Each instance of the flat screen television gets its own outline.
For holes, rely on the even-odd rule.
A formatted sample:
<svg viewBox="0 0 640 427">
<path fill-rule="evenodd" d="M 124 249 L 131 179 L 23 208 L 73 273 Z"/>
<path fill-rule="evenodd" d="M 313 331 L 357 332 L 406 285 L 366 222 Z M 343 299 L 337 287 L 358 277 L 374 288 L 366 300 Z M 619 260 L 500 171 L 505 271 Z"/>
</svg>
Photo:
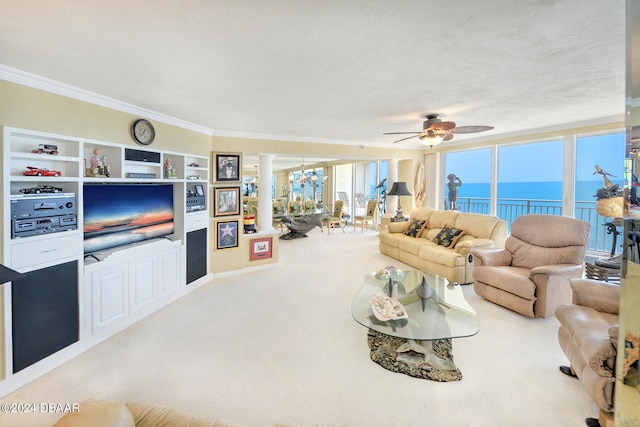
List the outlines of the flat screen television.
<svg viewBox="0 0 640 427">
<path fill-rule="evenodd" d="M 91 254 L 116 247 L 138 243 L 146 240 L 165 237 L 174 233 L 173 185 L 169 184 L 109 184 L 87 184 L 83 185 L 84 239 L 84 254 Z"/>
</svg>

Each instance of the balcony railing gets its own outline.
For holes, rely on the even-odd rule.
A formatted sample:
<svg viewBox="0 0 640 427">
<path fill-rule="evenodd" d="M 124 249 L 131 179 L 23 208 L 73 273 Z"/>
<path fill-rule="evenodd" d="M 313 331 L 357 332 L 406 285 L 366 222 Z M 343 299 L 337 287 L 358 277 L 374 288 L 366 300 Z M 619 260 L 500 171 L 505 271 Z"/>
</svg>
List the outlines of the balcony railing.
<svg viewBox="0 0 640 427">
<path fill-rule="evenodd" d="M 612 248 L 614 237 L 612 233 L 608 233 L 605 224 L 610 220 L 598 214 L 596 210 L 596 200 L 592 201 L 576 201 L 575 217 L 591 223 L 588 251 L 593 252 L 609 253 Z M 497 216 L 507 221 L 509 227 L 518 216 L 526 214 L 539 214 L 562 215 L 562 202 L 558 200 L 535 200 L 504 198 L 499 198 L 497 206 Z M 486 214 L 490 214 L 490 198 L 466 197 L 458 197 L 457 206 L 460 211 Z M 618 239 L 616 251 L 620 252 L 620 240 Z"/>
</svg>

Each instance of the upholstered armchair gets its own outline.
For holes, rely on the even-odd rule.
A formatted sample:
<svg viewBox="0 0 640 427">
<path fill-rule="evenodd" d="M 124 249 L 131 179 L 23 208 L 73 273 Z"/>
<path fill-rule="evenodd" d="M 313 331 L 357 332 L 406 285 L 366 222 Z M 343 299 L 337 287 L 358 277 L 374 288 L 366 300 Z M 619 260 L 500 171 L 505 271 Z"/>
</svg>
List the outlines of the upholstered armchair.
<svg viewBox="0 0 640 427">
<path fill-rule="evenodd" d="M 283 231 L 283 224 L 282 219 L 287 213 L 287 203 L 286 199 L 281 198 L 274 201 L 272 204 L 273 211 L 272 212 L 272 219 L 273 227 L 276 228 L 280 227 L 280 230 Z"/>
<path fill-rule="evenodd" d="M 614 406 L 613 400 L 615 379 L 615 362 L 618 343 L 618 315 L 620 295 L 620 285 L 580 278 L 571 280 L 571 287 L 573 291 L 573 302 L 561 305 L 556 311 L 556 317 L 560 324 L 558 335 L 560 346 L 570 362 L 570 367 L 560 367 L 561 371 L 568 375 L 577 377 L 585 389 L 600 409 L 600 426 L 611 425 Z"/>
<path fill-rule="evenodd" d="M 288 207 L 289 215 L 295 217 L 303 215 L 303 207 L 302 203 L 298 200 L 294 201 L 290 201 L 288 205 Z"/>
<path fill-rule="evenodd" d="M 366 207 L 366 213 L 363 215 L 355 215 L 353 221 L 354 231 L 356 230 L 356 226 L 357 222 L 361 222 L 361 231 L 363 234 L 364 230 L 365 224 L 373 223 L 374 228 L 377 232 L 376 212 L 378 203 L 377 200 L 369 200 Z"/>
<path fill-rule="evenodd" d="M 584 221 L 566 217 L 549 215 L 522 215 L 511 224 L 511 233 L 507 238 L 504 249 L 473 249 L 472 254 L 474 260 L 473 279 L 476 293 L 486 299 L 529 317 L 548 317 L 554 315 L 556 308 L 573 300 L 569 279 L 582 276 L 584 254 L 588 243 L 590 224 Z"/>
<path fill-rule="evenodd" d="M 305 214 L 314 212 L 316 208 L 316 201 L 311 199 L 309 199 L 304 201 L 304 212 Z"/>
<path fill-rule="evenodd" d="M 334 205 L 334 209 L 332 214 L 328 217 L 323 220 L 323 223 L 327 225 L 328 234 L 330 234 L 330 230 L 337 225 L 342 229 L 343 233 L 345 232 L 342 221 L 342 210 L 344 206 L 344 200 L 336 200 Z"/>
</svg>

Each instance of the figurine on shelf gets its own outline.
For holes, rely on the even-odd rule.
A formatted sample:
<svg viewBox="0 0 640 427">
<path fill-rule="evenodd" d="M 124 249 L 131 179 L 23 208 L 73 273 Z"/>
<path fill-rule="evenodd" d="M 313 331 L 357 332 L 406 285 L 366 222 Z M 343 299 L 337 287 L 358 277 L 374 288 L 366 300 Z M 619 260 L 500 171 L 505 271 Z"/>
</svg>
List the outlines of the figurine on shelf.
<svg viewBox="0 0 640 427">
<path fill-rule="evenodd" d="M 171 160 L 168 156 L 165 160 L 164 167 L 164 174 L 165 178 L 176 178 L 175 171 L 175 164 L 171 162 Z"/>
<path fill-rule="evenodd" d="M 101 155 L 101 151 L 98 147 L 93 150 L 93 155 L 90 160 L 90 171 L 92 176 L 96 176 L 103 175 L 109 177 L 110 175 L 108 166 L 106 162 L 106 155 Z"/>
</svg>

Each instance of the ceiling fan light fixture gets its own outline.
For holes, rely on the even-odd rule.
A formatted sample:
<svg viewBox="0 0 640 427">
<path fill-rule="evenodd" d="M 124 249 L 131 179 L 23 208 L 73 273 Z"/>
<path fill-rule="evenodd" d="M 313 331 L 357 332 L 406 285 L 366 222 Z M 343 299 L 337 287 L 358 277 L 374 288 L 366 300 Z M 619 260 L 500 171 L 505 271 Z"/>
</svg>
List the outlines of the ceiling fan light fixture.
<svg viewBox="0 0 640 427">
<path fill-rule="evenodd" d="M 421 142 L 425 145 L 429 146 L 431 148 L 443 142 L 444 138 L 447 135 L 443 134 L 434 134 L 432 135 L 421 135 L 420 138 Z"/>
</svg>

